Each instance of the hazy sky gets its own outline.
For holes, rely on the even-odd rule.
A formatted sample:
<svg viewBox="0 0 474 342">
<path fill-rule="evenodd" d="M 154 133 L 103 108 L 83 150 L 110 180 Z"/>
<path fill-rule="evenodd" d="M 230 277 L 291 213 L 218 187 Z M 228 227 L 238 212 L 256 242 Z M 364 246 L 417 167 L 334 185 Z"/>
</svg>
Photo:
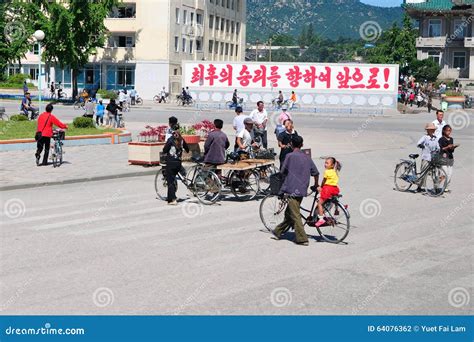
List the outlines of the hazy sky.
<svg viewBox="0 0 474 342">
<path fill-rule="evenodd" d="M 401 5 L 403 2 L 403 0 L 361 0 L 362 3 L 364 3 L 377 6 L 386 7 L 392 7 Z"/>
</svg>

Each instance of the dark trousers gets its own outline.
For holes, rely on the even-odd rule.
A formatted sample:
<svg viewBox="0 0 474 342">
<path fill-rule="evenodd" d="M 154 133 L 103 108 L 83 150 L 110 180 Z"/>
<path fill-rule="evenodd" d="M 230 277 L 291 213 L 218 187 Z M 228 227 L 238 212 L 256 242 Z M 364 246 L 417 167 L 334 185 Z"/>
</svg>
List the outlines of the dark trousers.
<svg viewBox="0 0 474 342">
<path fill-rule="evenodd" d="M 265 130 L 262 135 L 262 144 L 265 149 L 267 149 L 268 142 L 267 137 L 267 131 Z"/>
<path fill-rule="evenodd" d="M 131 95 L 131 105 L 135 105 L 136 99 L 136 97 L 134 96 L 132 97 Z"/>
<path fill-rule="evenodd" d="M 173 201 L 177 199 L 176 194 L 177 188 L 177 184 L 176 177 L 180 171 L 182 167 L 181 162 L 168 162 L 166 166 L 166 175 L 168 190 L 167 195 L 167 199 L 168 203 Z"/>
<path fill-rule="evenodd" d="M 47 164 L 48 160 L 49 152 L 50 148 L 50 144 L 51 138 L 49 137 L 40 137 L 42 138 L 37 141 L 37 146 L 36 157 L 40 157 L 41 154 L 43 150 L 43 148 L 45 149 L 43 159 L 43 164 Z"/>
<path fill-rule="evenodd" d="M 96 116 L 96 123 L 98 126 L 100 121 L 100 124 L 103 124 L 103 116 Z"/>
<path fill-rule="evenodd" d="M 166 101 L 165 96 L 161 96 L 159 100 L 159 103 L 163 103 L 162 102 L 166 103 Z"/>
<path fill-rule="evenodd" d="M 289 198 L 288 204 L 285 213 L 284 221 L 277 226 L 274 231 L 275 236 L 279 237 L 291 227 L 293 227 L 295 231 L 295 243 L 301 243 L 308 242 L 308 238 L 303 225 L 300 213 L 300 206 L 303 199 L 301 196 L 296 198 Z"/>
</svg>

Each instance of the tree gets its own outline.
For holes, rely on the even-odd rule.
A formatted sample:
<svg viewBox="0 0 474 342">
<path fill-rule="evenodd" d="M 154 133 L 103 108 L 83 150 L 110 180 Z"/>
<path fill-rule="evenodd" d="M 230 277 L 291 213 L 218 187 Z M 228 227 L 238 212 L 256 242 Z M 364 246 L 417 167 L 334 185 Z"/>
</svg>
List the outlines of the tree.
<svg viewBox="0 0 474 342">
<path fill-rule="evenodd" d="M 45 45 L 45 59 L 52 63 L 57 63 L 61 68 L 70 67 L 72 70 L 73 97 L 77 96 L 77 79 L 79 71 L 84 65 L 88 63 L 89 57 L 96 49 L 104 46 L 107 34 L 107 30 L 104 24 L 104 20 L 113 8 L 118 4 L 117 0 L 70 0 L 67 4 L 54 2 L 49 4 L 47 9 L 49 18 L 49 23 L 43 28 L 46 34 Z"/>
<path fill-rule="evenodd" d="M 290 46 L 294 44 L 294 40 L 293 36 L 286 34 L 280 34 L 270 37 L 272 40 L 272 45 L 277 46 Z"/>
<path fill-rule="evenodd" d="M 429 82 L 434 82 L 437 78 L 441 70 L 441 66 L 430 58 L 422 60 L 416 60 L 411 63 L 412 73 L 416 80 L 423 81 L 425 80 Z"/>
</svg>

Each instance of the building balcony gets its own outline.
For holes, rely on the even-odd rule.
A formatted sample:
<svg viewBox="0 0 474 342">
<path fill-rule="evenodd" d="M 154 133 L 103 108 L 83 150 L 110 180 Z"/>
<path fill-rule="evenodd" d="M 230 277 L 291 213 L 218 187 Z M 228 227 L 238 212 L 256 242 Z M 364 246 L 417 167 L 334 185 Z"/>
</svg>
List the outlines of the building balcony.
<svg viewBox="0 0 474 342">
<path fill-rule="evenodd" d="M 444 36 L 440 36 L 442 37 L 418 37 L 416 40 L 416 47 L 419 48 L 428 48 L 432 47 L 439 48 L 445 47 L 447 42 L 447 38 Z"/>
<path fill-rule="evenodd" d="M 474 48 L 474 37 L 465 37 L 464 42 L 464 46 L 467 48 Z"/>
<path fill-rule="evenodd" d="M 136 18 L 108 18 L 106 19 L 105 20 L 105 25 L 110 32 L 137 32 L 137 23 Z"/>
<path fill-rule="evenodd" d="M 98 62 L 102 61 L 107 62 L 132 62 L 135 60 L 136 52 L 136 48 L 132 47 L 106 47 L 108 48 L 97 49 L 97 54 L 93 55 L 91 62 Z"/>
</svg>

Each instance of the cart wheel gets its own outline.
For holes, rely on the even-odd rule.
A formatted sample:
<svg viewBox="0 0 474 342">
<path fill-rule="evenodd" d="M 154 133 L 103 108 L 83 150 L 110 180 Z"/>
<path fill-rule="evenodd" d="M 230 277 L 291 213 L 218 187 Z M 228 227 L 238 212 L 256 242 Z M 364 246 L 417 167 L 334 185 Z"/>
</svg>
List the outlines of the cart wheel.
<svg viewBox="0 0 474 342">
<path fill-rule="evenodd" d="M 254 199 L 260 191 L 259 180 L 259 176 L 257 172 L 253 170 L 246 170 L 244 171 L 233 171 L 229 178 L 229 182 L 231 190 L 233 194 L 238 200 L 243 201 L 248 201 Z"/>
</svg>

